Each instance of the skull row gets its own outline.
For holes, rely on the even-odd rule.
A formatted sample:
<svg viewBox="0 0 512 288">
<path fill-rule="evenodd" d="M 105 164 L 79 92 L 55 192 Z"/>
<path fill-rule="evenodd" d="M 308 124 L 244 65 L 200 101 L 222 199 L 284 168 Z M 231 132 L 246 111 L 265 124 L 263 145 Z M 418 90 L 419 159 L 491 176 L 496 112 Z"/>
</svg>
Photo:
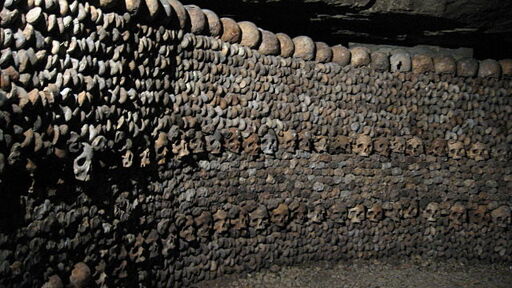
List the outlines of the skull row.
<svg viewBox="0 0 512 288">
<path fill-rule="evenodd" d="M 421 212 L 417 201 L 398 201 L 394 202 L 375 203 L 367 207 L 362 204 L 347 208 L 343 203 L 336 203 L 326 211 L 322 207 L 317 205 L 309 209 L 296 203 L 290 205 L 282 203 L 270 211 L 263 205 L 255 206 L 252 211 L 247 211 L 248 207 L 233 206 L 227 211 L 221 208 L 213 215 L 214 229 L 217 233 L 224 233 L 231 229 L 239 230 L 250 226 L 258 230 L 263 230 L 271 223 L 283 228 L 293 221 L 299 221 L 307 220 L 316 223 L 321 223 L 328 216 L 333 222 L 344 223 L 346 219 L 351 223 L 360 223 L 366 220 L 373 222 L 378 222 L 384 219 L 389 219 L 397 222 L 403 219 L 417 218 L 420 214 L 427 222 L 436 222 L 446 216 L 452 226 L 459 226 L 468 222 L 479 224 L 491 224 L 501 227 L 508 227 L 511 223 L 511 211 L 509 206 L 502 205 L 493 209 L 488 205 L 477 204 L 467 208 L 462 202 L 448 203 L 429 202 Z"/>
<path fill-rule="evenodd" d="M 454 74 L 465 77 L 489 77 L 512 76 L 512 59 L 506 59 L 499 62 L 491 59 L 485 60 L 479 62 L 473 59 L 462 59 L 456 62 L 452 57 L 440 55 L 433 57 L 426 55 L 415 55 L 411 56 L 406 52 L 398 50 L 391 53 L 383 50 L 371 52 L 368 48 L 356 47 L 348 49 L 341 45 L 330 47 L 322 42 L 314 42 L 309 36 L 298 36 L 292 39 L 284 33 L 275 34 L 266 30 L 259 29 L 252 22 L 246 21 L 236 22 L 230 18 L 223 18 L 219 19 L 215 13 L 209 10 L 202 10 L 193 4 L 185 6 L 191 22 L 191 32 L 197 35 L 203 34 L 219 38 L 223 41 L 230 43 L 237 43 L 255 50 L 264 55 L 279 55 L 283 57 L 295 57 L 310 61 L 316 61 L 321 63 L 332 62 L 344 66 L 349 64 L 354 67 L 369 66 L 378 71 L 394 71 L 422 73 L 435 72 L 441 74 L 445 73 Z"/>
<path fill-rule="evenodd" d="M 499 227 L 508 227 L 511 223 L 511 210 L 509 206 L 503 205 L 494 208 L 490 205 L 485 205 L 481 204 L 477 205 L 471 209 L 461 202 L 457 202 L 452 205 L 448 203 L 430 202 L 424 209 L 421 216 L 429 222 L 436 222 L 447 216 L 451 225 L 458 226 L 468 222 L 468 219 L 471 223 L 482 224 L 491 221 L 495 225 Z"/>
</svg>

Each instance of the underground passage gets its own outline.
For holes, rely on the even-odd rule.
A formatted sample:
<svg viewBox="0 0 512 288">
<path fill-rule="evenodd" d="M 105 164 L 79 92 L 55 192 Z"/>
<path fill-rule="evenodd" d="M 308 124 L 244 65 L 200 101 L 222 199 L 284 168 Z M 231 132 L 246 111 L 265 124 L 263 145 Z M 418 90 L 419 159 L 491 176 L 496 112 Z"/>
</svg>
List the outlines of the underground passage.
<svg viewBox="0 0 512 288">
<path fill-rule="evenodd" d="M 512 150 L 512 5 L 495 1 L 336 0 L 276 1 L 78 0 L 4 0 L 0 5 L 0 287 L 512 287 Z"/>
</svg>

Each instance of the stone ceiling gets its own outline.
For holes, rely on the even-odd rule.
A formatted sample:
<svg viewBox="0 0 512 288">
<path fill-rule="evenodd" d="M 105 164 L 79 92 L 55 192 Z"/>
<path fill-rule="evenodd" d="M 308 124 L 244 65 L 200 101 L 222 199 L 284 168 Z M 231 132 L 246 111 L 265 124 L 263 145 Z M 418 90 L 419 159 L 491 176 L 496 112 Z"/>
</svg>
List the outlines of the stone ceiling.
<svg viewBox="0 0 512 288">
<path fill-rule="evenodd" d="M 466 47 L 473 48 L 476 58 L 503 58 L 512 57 L 512 1 L 508 0 L 224 0 L 220 1 L 204 0 L 182 0 L 183 4 L 193 4 L 213 10 L 220 16 L 231 17 L 238 21 L 245 20 L 252 21 L 260 27 L 275 32 L 285 32 L 291 36 L 308 35 L 318 41 L 323 41 L 332 45 L 340 43 L 345 45 L 349 42 L 353 42 L 410 46 L 419 44 L 440 46 L 450 48 Z"/>
</svg>

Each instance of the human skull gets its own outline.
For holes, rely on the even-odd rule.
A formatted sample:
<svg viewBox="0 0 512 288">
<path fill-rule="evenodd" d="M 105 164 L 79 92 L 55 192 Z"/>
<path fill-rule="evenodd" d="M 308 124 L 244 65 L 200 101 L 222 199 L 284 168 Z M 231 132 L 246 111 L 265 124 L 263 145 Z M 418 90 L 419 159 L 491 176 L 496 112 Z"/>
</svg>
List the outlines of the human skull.
<svg viewBox="0 0 512 288">
<path fill-rule="evenodd" d="M 463 77 L 472 77 L 476 76 L 479 66 L 478 60 L 475 59 L 471 57 L 464 57 L 466 58 L 459 59 L 457 62 L 457 75 Z"/>
<path fill-rule="evenodd" d="M 439 219 L 440 213 L 440 207 L 439 203 L 435 202 L 430 202 L 426 207 L 424 211 L 423 212 L 423 216 L 427 221 L 431 222 L 435 222 Z"/>
<path fill-rule="evenodd" d="M 458 202 L 456 202 L 450 209 L 450 213 L 448 217 L 449 218 L 452 225 L 459 226 L 467 221 L 467 215 L 466 208 L 462 203 Z"/>
<path fill-rule="evenodd" d="M 497 60 L 491 59 L 484 59 L 486 60 L 481 60 L 479 63 L 478 73 L 478 77 L 483 78 L 491 77 L 498 78 L 500 77 L 501 73 L 501 69 L 500 65 Z"/>
<path fill-rule="evenodd" d="M 259 138 L 257 134 L 255 133 L 251 133 L 248 137 L 243 140 L 243 149 L 246 154 L 253 156 L 255 156 L 259 154 L 260 148 Z"/>
<path fill-rule="evenodd" d="M 155 141 L 154 145 L 156 160 L 159 165 L 165 164 L 168 151 L 167 146 L 168 142 L 168 138 L 166 133 L 160 132 L 157 139 Z"/>
<path fill-rule="evenodd" d="M 273 210 L 272 209 L 271 221 L 279 227 L 284 227 L 287 225 L 289 218 L 289 212 L 288 205 L 281 203 L 278 207 Z"/>
<path fill-rule="evenodd" d="M 368 48 L 364 47 L 354 47 L 350 49 L 351 53 L 351 65 L 354 67 L 367 66 L 370 62 L 370 51 Z"/>
<path fill-rule="evenodd" d="M 304 203 L 303 203 L 297 201 L 293 202 L 292 202 L 289 206 L 292 221 L 298 223 L 303 223 L 305 219 L 305 217 L 307 213 L 307 209 Z"/>
<path fill-rule="evenodd" d="M 14 143 L 11 148 L 10 151 L 9 155 L 7 158 L 7 163 L 9 163 L 9 165 L 14 165 L 20 161 L 21 161 L 21 156 L 22 154 L 21 147 L 20 143 Z M 79 150 L 75 151 L 78 152 Z"/>
<path fill-rule="evenodd" d="M 207 211 L 203 211 L 200 215 L 194 218 L 194 223 L 197 228 L 197 234 L 202 240 L 203 241 L 207 239 L 210 235 L 211 231 L 212 223 L 213 222 L 211 213 Z"/>
<path fill-rule="evenodd" d="M 314 149 L 317 153 L 322 153 L 327 151 L 327 137 L 323 136 L 315 136 L 314 139 L 313 145 Z"/>
<path fill-rule="evenodd" d="M 236 128 L 232 127 L 224 131 L 224 135 L 223 135 L 226 140 L 225 143 L 225 147 L 230 151 L 234 153 L 238 153 L 240 152 L 241 144 L 241 136 L 239 130 Z"/>
<path fill-rule="evenodd" d="M 73 269 L 69 278 L 70 282 L 70 287 L 89 287 L 92 281 L 91 272 L 90 268 L 85 263 L 81 262 L 75 264 Z M 61 285 L 59 286 L 62 286 L 62 282 Z"/>
<path fill-rule="evenodd" d="M 263 205 L 259 205 L 254 211 L 250 213 L 250 226 L 257 230 L 261 230 L 265 229 L 268 223 L 268 213 L 266 207 Z"/>
<path fill-rule="evenodd" d="M 418 206 L 418 202 L 416 201 L 410 200 L 412 201 L 406 201 L 402 207 L 402 217 L 406 219 L 415 218 L 418 214 L 419 211 Z"/>
<path fill-rule="evenodd" d="M 403 51 L 394 51 L 391 56 L 390 59 L 391 71 L 394 72 L 409 72 L 411 69 L 412 64 L 411 63 L 411 58 L 409 54 Z"/>
<path fill-rule="evenodd" d="M 83 182 L 89 181 L 91 177 L 92 167 L 93 150 L 91 146 L 87 143 L 82 143 L 82 153 L 74 160 L 73 165 L 73 169 L 76 179 L 80 181 L 85 181 Z"/>
<path fill-rule="evenodd" d="M 177 239 L 178 239 L 177 235 L 172 233 L 168 233 L 168 236 L 164 238 L 162 238 L 162 255 L 165 256 L 163 257 L 168 256 L 176 249 L 177 245 Z"/>
<path fill-rule="evenodd" d="M 461 159 L 465 156 L 466 152 L 464 146 L 465 145 L 461 142 L 453 141 L 449 141 L 448 144 L 448 156 L 451 158 L 456 160 Z"/>
<path fill-rule="evenodd" d="M 467 156 L 472 159 L 477 161 L 481 161 L 485 160 L 489 158 L 489 152 L 485 144 L 481 143 L 482 142 L 479 142 L 472 144 L 470 148 L 467 152 Z"/>
<path fill-rule="evenodd" d="M 287 130 L 285 131 L 280 131 L 278 135 L 279 147 L 288 152 L 294 152 L 296 148 L 296 142 L 297 136 L 295 131 L 291 130 Z"/>
<path fill-rule="evenodd" d="M 446 150 L 447 141 L 441 138 L 437 138 L 433 140 L 428 150 L 428 153 L 439 157 L 445 156 Z"/>
<path fill-rule="evenodd" d="M 422 74 L 434 71 L 434 65 L 432 59 L 429 55 L 421 54 L 417 54 L 412 57 L 412 71 L 413 73 Z"/>
<path fill-rule="evenodd" d="M 177 139 L 177 142 L 172 143 L 172 151 L 176 158 L 180 159 L 190 154 L 190 152 L 188 148 L 188 142 L 184 139 Z"/>
<path fill-rule="evenodd" d="M 375 51 L 371 53 L 371 68 L 376 71 L 382 72 L 386 71 L 386 72 L 390 70 L 390 65 L 389 54 L 388 52 L 380 51 Z"/>
<path fill-rule="evenodd" d="M 206 149 L 209 153 L 214 154 L 221 154 L 222 150 L 222 135 L 219 131 L 215 131 L 214 135 L 209 135 L 205 136 L 205 139 Z"/>
<path fill-rule="evenodd" d="M 406 144 L 405 138 L 397 136 L 394 136 L 390 143 L 392 152 L 397 153 L 404 153 Z"/>
<path fill-rule="evenodd" d="M 361 223 L 365 218 L 365 207 L 361 204 L 359 204 L 354 207 L 349 209 L 348 212 L 348 217 L 351 223 Z"/>
<path fill-rule="evenodd" d="M 382 205 L 380 203 L 376 203 L 369 208 L 366 214 L 366 218 L 367 217 L 369 221 L 376 222 L 377 222 L 383 219 L 384 214 Z"/>
<path fill-rule="evenodd" d="M 233 228 L 234 230 L 238 231 L 242 230 L 246 228 L 248 223 L 248 214 L 245 208 L 238 209 L 238 212 L 236 213 L 236 217 L 234 217 L 231 219 L 230 220 L 230 224 Z"/>
<path fill-rule="evenodd" d="M 509 206 L 507 206 L 503 205 L 493 210 L 491 213 L 492 220 L 495 225 L 499 227 L 506 228 L 511 222 L 511 210 Z"/>
<path fill-rule="evenodd" d="M 298 135 L 298 146 L 300 150 L 307 151 L 311 151 L 311 135 L 309 131 L 301 131 Z"/>
<path fill-rule="evenodd" d="M 406 148 L 405 151 L 407 155 L 414 156 L 418 156 L 422 154 L 423 154 L 423 144 L 422 140 L 418 137 L 415 136 L 407 140 L 406 144 Z"/>
<path fill-rule="evenodd" d="M 194 131 L 193 136 L 190 138 L 189 143 L 189 147 L 192 153 L 199 154 L 205 152 L 205 144 L 202 131 Z"/>
<path fill-rule="evenodd" d="M 277 137 L 275 133 L 272 129 L 268 129 L 267 133 L 262 137 L 261 144 L 261 149 L 263 153 L 270 155 L 275 154 L 278 150 L 278 142 Z"/>
<path fill-rule="evenodd" d="M 469 212 L 469 218 L 470 222 L 474 223 L 479 224 L 485 223 L 489 221 L 488 209 L 487 205 L 478 205 L 475 209 L 471 209 Z"/>
<path fill-rule="evenodd" d="M 373 147 L 371 137 L 368 136 L 363 134 L 360 134 L 357 138 L 352 148 L 353 152 L 359 155 L 364 157 L 368 157 L 371 153 L 373 149 Z"/>
<path fill-rule="evenodd" d="M 150 156 L 150 150 L 151 149 L 147 148 L 146 149 L 142 151 L 139 155 L 140 159 L 140 167 L 145 167 L 149 165 L 150 165 L 151 161 Z"/>
<path fill-rule="evenodd" d="M 314 208 L 307 213 L 307 216 L 310 221 L 314 223 L 320 223 L 324 220 L 325 216 L 325 212 L 324 208 L 320 205 L 315 205 Z"/>
<path fill-rule="evenodd" d="M 450 56 L 446 56 L 440 55 L 433 58 L 434 62 L 434 69 L 436 73 L 443 74 L 447 73 L 448 74 L 454 74 L 456 70 L 456 64 L 454 58 Z"/>
<path fill-rule="evenodd" d="M 134 155 L 132 151 L 128 150 L 127 149 L 125 153 L 122 157 L 122 163 L 123 167 L 128 168 L 129 168 L 133 165 L 133 161 Z"/>
<path fill-rule="evenodd" d="M 342 203 L 336 202 L 338 203 L 334 203 L 328 211 L 329 215 L 329 219 L 330 219 L 337 223 L 345 223 L 347 216 L 347 207 Z"/>
<path fill-rule="evenodd" d="M 213 214 L 214 226 L 215 233 L 221 234 L 227 232 L 229 228 L 229 222 L 227 218 L 227 212 L 219 208 L 215 214 Z"/>
<path fill-rule="evenodd" d="M 182 225 L 180 232 L 179 230 L 179 236 L 183 239 L 188 242 L 191 242 L 196 240 L 196 230 L 194 224 L 194 220 L 191 215 L 185 215 L 181 216 L 185 218 L 181 219 L 180 219 L 182 223 L 183 227 Z"/>
<path fill-rule="evenodd" d="M 383 156 L 389 156 L 390 152 L 389 146 L 390 146 L 389 140 L 385 137 L 379 137 L 374 141 L 373 146 L 374 148 L 377 153 Z"/>
<path fill-rule="evenodd" d="M 94 151 L 99 152 L 104 152 L 107 146 L 107 141 L 106 137 L 102 135 L 99 135 L 95 137 L 91 144 L 92 147 Z"/>
<path fill-rule="evenodd" d="M 400 212 L 402 207 L 401 206 L 400 202 L 384 202 L 382 206 L 384 212 L 384 216 L 394 221 L 399 221 L 400 219 Z"/>
<path fill-rule="evenodd" d="M 349 136 L 340 135 L 330 139 L 328 145 L 328 149 L 329 153 L 334 154 L 347 154 L 351 153 L 352 140 Z"/>
</svg>

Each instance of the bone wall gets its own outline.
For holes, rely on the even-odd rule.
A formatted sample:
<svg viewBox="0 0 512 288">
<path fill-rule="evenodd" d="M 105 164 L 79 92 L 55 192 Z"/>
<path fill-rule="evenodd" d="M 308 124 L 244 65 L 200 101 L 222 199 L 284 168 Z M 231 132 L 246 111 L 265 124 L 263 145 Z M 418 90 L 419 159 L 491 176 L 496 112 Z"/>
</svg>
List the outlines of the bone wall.
<svg viewBox="0 0 512 288">
<path fill-rule="evenodd" d="M 216 37 L 194 34 L 197 8 L 181 6 L 177 1 L 160 2 L 146 1 L 135 17 L 127 0 L 123 10 L 104 1 L 96 5 L 78 1 L 6 1 L 2 8 L 2 41 L 0 107 L 0 286 L 26 287 L 59 285 L 120 287 L 131 286 L 183 286 L 222 275 L 310 261 L 384 258 L 427 257 L 473 261 L 512 262 L 510 134 L 512 81 L 497 62 L 459 62 L 460 70 L 442 69 L 427 57 L 416 57 L 411 69 L 376 69 L 376 59 L 408 61 L 406 55 L 370 57 L 362 52 L 351 52 L 353 63 L 327 63 L 261 53 L 251 48 L 251 38 L 241 38 L 244 44 L 229 43 Z M 161 17 L 164 10 L 177 17 Z M 461 72 L 469 70 L 475 73 L 466 76 Z"/>
</svg>

